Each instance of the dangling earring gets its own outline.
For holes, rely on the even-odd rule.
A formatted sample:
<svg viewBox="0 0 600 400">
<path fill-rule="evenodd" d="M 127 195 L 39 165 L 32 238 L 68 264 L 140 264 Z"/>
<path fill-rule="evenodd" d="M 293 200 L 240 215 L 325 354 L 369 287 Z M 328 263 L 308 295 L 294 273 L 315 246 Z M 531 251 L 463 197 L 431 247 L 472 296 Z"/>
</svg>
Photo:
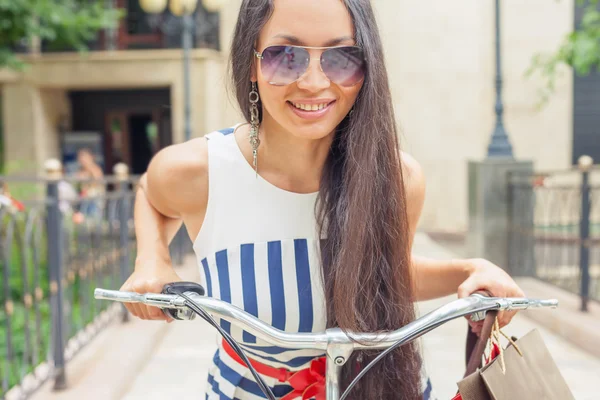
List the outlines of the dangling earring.
<svg viewBox="0 0 600 400">
<path fill-rule="evenodd" d="M 250 111 L 251 125 L 249 138 L 253 153 L 253 165 L 257 176 L 258 169 L 257 164 L 257 154 L 258 148 L 260 144 L 259 133 L 259 111 L 257 105 L 259 101 L 259 95 L 256 82 L 252 82 L 251 86 L 251 90 L 249 95 L 250 107 Z"/>
<path fill-rule="evenodd" d="M 349 116 L 350 116 L 354 113 L 355 107 L 355 105 L 353 105 L 348 115 Z"/>
</svg>

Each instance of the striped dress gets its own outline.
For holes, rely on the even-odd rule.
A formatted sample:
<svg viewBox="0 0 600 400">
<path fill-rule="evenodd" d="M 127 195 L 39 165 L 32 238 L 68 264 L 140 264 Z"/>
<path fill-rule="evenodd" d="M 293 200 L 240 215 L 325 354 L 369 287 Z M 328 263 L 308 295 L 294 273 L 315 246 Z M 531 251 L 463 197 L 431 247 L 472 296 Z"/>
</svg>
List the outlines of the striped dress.
<svg viewBox="0 0 600 400">
<path fill-rule="evenodd" d="M 286 191 L 275 186 L 258 176 L 243 155 L 233 135 L 235 127 L 208 134 L 209 195 L 205 219 L 193 246 L 200 270 L 201 282 L 206 288 L 208 296 L 220 299 L 238 307 L 279 329 L 290 332 L 317 332 L 326 330 L 325 302 L 318 249 L 318 238 L 314 210 L 317 193 L 301 194 Z M 229 357 L 219 344 L 209 371 L 206 399 L 233 400 L 252 400 L 265 398 L 248 369 Z M 244 349 L 248 357 L 274 367 L 283 367 L 292 371 L 306 368 L 312 359 L 324 355 L 322 351 L 286 349 L 270 345 L 224 320 L 219 320 L 220 324 Z M 264 380 L 271 388 L 276 397 L 281 397 L 292 391 L 291 387 L 265 375 Z M 430 399 L 431 386 L 428 380 L 424 380 L 425 399 Z"/>
</svg>

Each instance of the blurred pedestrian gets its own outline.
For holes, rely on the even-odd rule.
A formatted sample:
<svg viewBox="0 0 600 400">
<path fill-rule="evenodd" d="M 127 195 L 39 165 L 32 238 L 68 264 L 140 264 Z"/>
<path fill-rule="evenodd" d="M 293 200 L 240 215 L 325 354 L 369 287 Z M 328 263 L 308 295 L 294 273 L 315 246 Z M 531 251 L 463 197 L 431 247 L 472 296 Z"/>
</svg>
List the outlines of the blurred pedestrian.
<svg viewBox="0 0 600 400">
<path fill-rule="evenodd" d="M 102 169 L 96 162 L 93 154 L 89 149 L 85 148 L 78 151 L 77 159 L 80 167 L 77 173 L 77 178 L 87 180 L 82 183 L 80 192 L 81 200 L 80 212 L 85 216 L 99 219 L 102 214 L 102 200 L 101 198 L 105 191 L 104 184 L 102 180 L 104 176 Z"/>
</svg>

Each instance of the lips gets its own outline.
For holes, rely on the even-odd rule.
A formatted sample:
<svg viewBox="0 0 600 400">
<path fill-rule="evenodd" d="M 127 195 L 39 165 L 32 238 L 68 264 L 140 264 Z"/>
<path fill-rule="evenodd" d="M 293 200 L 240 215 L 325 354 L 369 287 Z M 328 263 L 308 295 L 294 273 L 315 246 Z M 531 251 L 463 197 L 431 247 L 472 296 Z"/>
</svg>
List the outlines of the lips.
<svg viewBox="0 0 600 400">
<path fill-rule="evenodd" d="M 331 101 L 321 101 L 312 103 L 304 102 L 294 102 L 288 101 L 287 103 L 291 110 L 298 116 L 304 119 L 312 120 L 321 118 L 327 114 L 334 106 L 336 102 L 335 100 Z"/>
</svg>

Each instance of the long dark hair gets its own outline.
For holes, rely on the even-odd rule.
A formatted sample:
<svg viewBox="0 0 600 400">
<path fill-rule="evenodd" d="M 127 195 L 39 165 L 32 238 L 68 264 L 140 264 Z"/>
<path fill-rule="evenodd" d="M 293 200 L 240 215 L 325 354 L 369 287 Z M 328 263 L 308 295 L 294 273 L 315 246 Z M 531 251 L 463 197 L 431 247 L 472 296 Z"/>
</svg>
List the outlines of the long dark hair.
<svg viewBox="0 0 600 400">
<path fill-rule="evenodd" d="M 316 214 L 321 231 L 326 240 L 321 242 L 328 325 L 350 331 L 372 332 L 397 329 L 414 320 L 413 287 L 411 273 L 407 213 L 396 126 L 381 41 L 372 8 L 369 0 L 343 0 L 353 20 L 357 45 L 363 48 L 367 62 L 367 70 L 363 86 L 354 105 L 354 111 L 341 122 L 337 129 L 322 176 Z M 351 397 L 355 399 L 400 399 L 415 400 L 421 396 L 421 360 L 415 343 L 397 349 L 371 370 L 353 390 Z M 230 72 L 236 97 L 246 120 L 250 122 L 249 103 L 250 82 L 254 45 L 262 28 L 273 13 L 273 0 L 243 0 L 234 35 L 230 57 Z M 345 387 L 356 374 L 359 368 L 374 358 L 376 352 L 356 352 L 343 369 L 342 383 Z"/>
</svg>

